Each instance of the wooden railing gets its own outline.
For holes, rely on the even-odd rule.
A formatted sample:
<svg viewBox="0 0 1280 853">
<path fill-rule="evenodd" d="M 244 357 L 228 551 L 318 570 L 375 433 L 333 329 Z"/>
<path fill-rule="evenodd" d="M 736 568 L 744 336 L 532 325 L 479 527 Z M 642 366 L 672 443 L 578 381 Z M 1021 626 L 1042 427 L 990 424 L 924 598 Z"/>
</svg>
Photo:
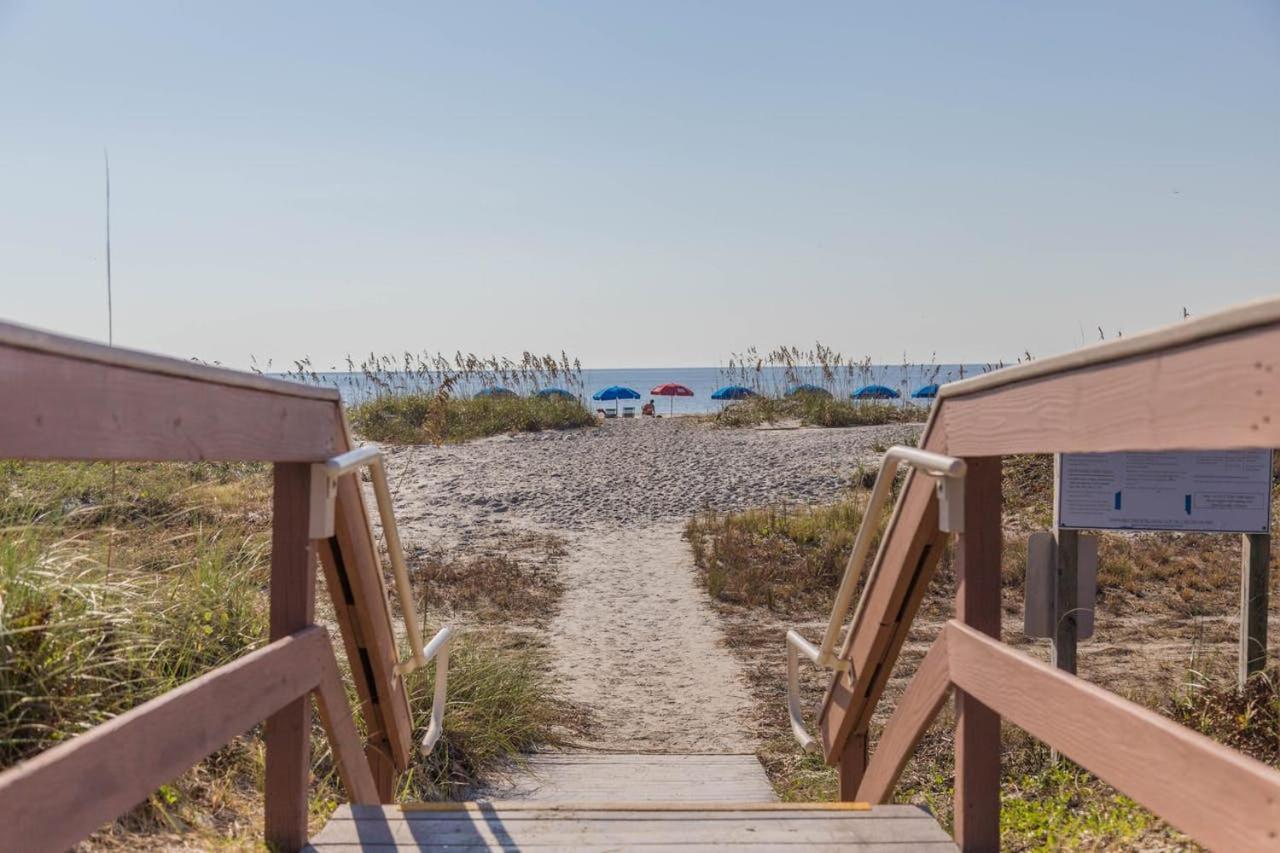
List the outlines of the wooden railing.
<svg viewBox="0 0 1280 853">
<path fill-rule="evenodd" d="M 13 849 L 64 850 L 147 797 L 152 792 L 256 724 L 314 693 L 337 761 L 340 775 L 353 803 L 377 804 L 379 800 L 373 778 L 363 756 L 328 638 L 323 628 L 311 626 L 274 642 L 106 722 L 87 733 L 49 749 L 0 777 L 0 822 L 9 838 L 21 842 Z"/>
<path fill-rule="evenodd" d="M 856 795 L 861 801 L 888 802 L 901 773 L 919 741 L 943 705 L 951 686 L 1064 754 L 1155 813 L 1168 817 L 1191 836 L 1215 850 L 1272 850 L 1280 843 L 1275 828 L 1280 825 L 1280 773 L 1121 697 L 1029 657 L 955 620 L 945 625 L 884 730 Z"/>
<path fill-rule="evenodd" d="M 337 392 L 170 359 L 109 348 L 0 322 L 0 458 L 33 460 L 210 461 L 274 462 L 269 644 L 0 774 L 0 827 L 25 850 L 62 850 L 144 799 L 150 792 L 265 718 L 265 838 L 276 849 L 295 850 L 306 844 L 312 694 L 316 699 L 347 793 L 355 803 L 392 802 L 397 773 L 407 767 L 413 726 L 402 677 L 397 674 L 397 645 L 376 545 L 361 489 L 352 475 L 338 482 L 333 535 L 312 540 L 313 465 L 353 449 Z M 324 566 L 367 733 L 362 750 L 326 631 L 315 625 L 316 556 Z"/>
<path fill-rule="evenodd" d="M 1280 841 L 1280 773 L 1078 679 L 1000 645 L 1001 456 L 1012 454 L 1142 450 L 1272 448 L 1280 446 L 1280 299 L 1253 304 L 1144 335 L 1102 344 L 942 387 L 918 446 L 965 461 L 964 522 L 955 542 L 957 585 L 956 617 L 924 660 L 868 762 L 868 731 L 877 705 L 948 537 L 939 530 L 937 502 L 931 481 L 909 473 L 874 559 L 857 613 L 839 655 L 850 667 L 834 674 L 818 713 L 818 730 L 825 759 L 840 768 L 840 797 L 886 801 L 918 740 L 954 685 L 956 714 L 955 837 L 963 850 L 995 850 L 999 845 L 1001 715 L 1056 748 L 1199 841 L 1223 849 L 1274 849 Z"/>
</svg>

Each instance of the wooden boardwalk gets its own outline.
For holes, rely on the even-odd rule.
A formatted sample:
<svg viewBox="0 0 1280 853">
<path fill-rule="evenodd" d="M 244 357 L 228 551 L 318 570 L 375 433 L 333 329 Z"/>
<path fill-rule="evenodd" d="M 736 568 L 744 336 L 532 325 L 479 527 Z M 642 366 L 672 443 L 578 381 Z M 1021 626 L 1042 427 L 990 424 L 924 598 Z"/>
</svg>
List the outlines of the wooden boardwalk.
<svg viewBox="0 0 1280 853">
<path fill-rule="evenodd" d="M 956 851 L 953 843 L 929 814 L 911 806 L 875 806 L 852 803 L 780 804 L 758 760 L 750 754 L 662 754 L 552 753 L 532 757 L 516 785 L 503 794 L 520 798 L 487 802 L 408 804 L 401 806 L 341 806 L 308 849 L 322 853 L 343 853 L 347 851 L 568 849 L 591 850 L 715 848 L 761 850 Z"/>
</svg>

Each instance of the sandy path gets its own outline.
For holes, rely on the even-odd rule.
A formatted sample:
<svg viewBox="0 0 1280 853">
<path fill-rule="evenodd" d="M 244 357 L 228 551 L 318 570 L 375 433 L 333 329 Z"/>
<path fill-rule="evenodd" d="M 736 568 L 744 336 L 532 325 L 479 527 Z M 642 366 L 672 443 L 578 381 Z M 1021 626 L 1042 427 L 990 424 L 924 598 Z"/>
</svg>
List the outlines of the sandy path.
<svg viewBox="0 0 1280 853">
<path fill-rule="evenodd" d="M 692 557 L 677 525 L 666 524 L 640 528 L 602 529 L 576 538 L 564 576 L 567 588 L 560 610 L 549 629 L 556 669 L 570 699 L 594 709 L 594 737 L 582 746 L 612 749 L 717 752 L 747 751 L 755 744 L 748 732 L 750 700 L 740 663 L 723 647 L 720 626 L 695 581 Z"/>
<path fill-rule="evenodd" d="M 723 626 L 698 584 L 692 557 L 680 531 L 690 516 L 704 508 L 727 510 L 776 502 L 807 502 L 833 499 L 862 465 L 875 464 L 885 444 L 914 441 L 916 428 L 904 425 L 831 430 L 716 430 L 675 419 L 612 422 L 595 429 L 501 437 L 456 446 L 387 448 L 401 536 L 411 545 L 455 547 L 498 541 L 513 531 L 539 530 L 566 537 L 571 555 L 561 569 L 566 594 L 546 629 L 555 673 L 565 696 L 589 708 L 595 721 L 588 748 L 641 751 L 749 751 L 755 747 L 749 692 L 740 661 L 724 646 Z"/>
</svg>

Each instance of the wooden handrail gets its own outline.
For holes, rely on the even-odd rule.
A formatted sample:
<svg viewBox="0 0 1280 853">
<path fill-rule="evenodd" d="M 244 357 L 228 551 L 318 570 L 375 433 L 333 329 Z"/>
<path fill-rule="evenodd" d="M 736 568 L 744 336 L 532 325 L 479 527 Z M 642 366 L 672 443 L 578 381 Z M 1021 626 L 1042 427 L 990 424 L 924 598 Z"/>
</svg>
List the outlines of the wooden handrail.
<svg viewBox="0 0 1280 853">
<path fill-rule="evenodd" d="M 976 471 L 989 459 L 994 477 L 966 499 L 966 531 L 957 547 L 958 618 L 996 637 L 999 633 L 1000 491 L 998 459 L 1008 454 L 1280 447 L 1280 335 L 1280 299 L 1272 299 L 1121 340 L 942 386 L 918 443 L 921 448 L 965 460 Z M 846 636 L 840 657 L 849 662 L 848 671 L 833 675 L 817 717 L 825 759 L 840 768 L 842 797 L 879 795 L 890 789 L 912 744 L 910 735 L 939 698 L 936 689 L 912 697 L 913 717 L 894 716 L 880 752 L 867 764 L 864 754 L 871 719 L 944 546 L 928 484 L 909 475 L 869 573 L 860 613 Z M 957 695 L 956 838 L 964 850 L 986 850 L 998 845 L 999 718 L 972 692 L 961 688 Z M 1194 835 L 1207 828 L 1189 824 L 1186 814 L 1161 814 Z M 1179 803 L 1161 801 L 1158 808 L 1179 811 Z"/>
<path fill-rule="evenodd" d="M 351 764 L 350 738 L 342 734 L 352 719 L 339 690 L 325 690 L 320 713 L 344 740 L 339 769 L 353 796 L 367 798 L 366 778 L 371 773 L 380 800 L 393 800 L 397 772 L 408 767 L 413 722 L 402 677 L 394 671 L 396 639 L 370 521 L 358 483 L 339 488 L 335 536 L 309 541 L 309 467 L 355 448 L 336 388 L 322 388 L 90 343 L 0 322 L 0 390 L 11 405 L 0 406 L 0 458 L 36 460 L 135 461 L 263 461 L 275 463 L 272 556 L 271 623 L 273 640 L 298 631 L 314 622 L 314 560 L 317 551 L 323 560 L 368 735 L 362 769 Z M 284 849 L 298 849 L 306 840 L 310 721 L 310 703 L 297 697 L 266 719 L 266 834 L 268 843 Z"/>
<path fill-rule="evenodd" d="M 949 621 L 925 659 L 885 729 L 857 795 L 870 802 L 888 802 L 907 760 L 944 702 L 948 688 L 954 686 L 1069 758 L 1207 847 L 1225 850 L 1274 849 L 1280 836 L 1280 771 L 1239 753 L 1135 703 L 1032 658 L 957 621 Z"/>
<path fill-rule="evenodd" d="M 0 458 L 87 460 L 316 462 L 345 451 L 339 401 L 333 391 L 228 371 L 46 335 L 0 323 L 0 384 L 10 405 L 0 406 Z"/>
<path fill-rule="evenodd" d="M 1269 411 L 1280 396 L 1280 300 L 1267 300 L 1159 330 L 943 386 L 918 444 L 922 449 L 968 459 L 1017 453 L 1280 446 L 1280 418 Z M 840 656 L 851 663 L 852 674 L 835 673 L 817 714 L 825 758 L 834 765 L 853 734 L 864 734 L 946 540 L 937 530 L 928 482 L 909 475 L 884 535 L 864 592 L 865 612 L 849 631 Z"/>
<path fill-rule="evenodd" d="M 250 373 L 113 346 L 109 346 L 17 324 L 0 321 L 0 349 L 48 354 L 83 362 L 126 369 L 130 371 L 195 381 L 206 386 L 216 385 L 268 392 L 272 394 L 335 402 L 341 398 L 338 389 L 305 384 L 254 373 Z"/>
<path fill-rule="evenodd" d="M 889 679 L 896 658 L 949 537 L 938 529 L 938 509 L 933 482 L 912 472 L 907 477 L 869 573 L 860 604 L 839 656 L 851 661 L 851 670 L 834 674 L 818 714 L 820 739 L 827 762 L 834 763 L 854 732 L 865 732 L 879 699 Z"/>
<path fill-rule="evenodd" d="M 24 851 L 63 851 L 146 798 L 150 793 L 284 706 L 318 690 L 322 712 L 342 778 L 354 803 L 375 804 L 379 801 L 371 774 L 359 751 L 358 736 L 346 704 L 326 630 L 313 625 L 237 659 L 0 773 L 0 824 L 7 838 L 20 841 Z"/>
</svg>

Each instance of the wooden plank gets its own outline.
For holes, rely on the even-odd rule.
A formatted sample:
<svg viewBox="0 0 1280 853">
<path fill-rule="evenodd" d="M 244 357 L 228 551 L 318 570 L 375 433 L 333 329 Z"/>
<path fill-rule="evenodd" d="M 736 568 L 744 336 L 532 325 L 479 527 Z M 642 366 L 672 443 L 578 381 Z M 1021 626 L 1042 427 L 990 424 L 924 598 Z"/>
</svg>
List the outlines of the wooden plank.
<svg viewBox="0 0 1280 853">
<path fill-rule="evenodd" d="M 1084 368 L 1095 367 L 1180 348 L 1245 331 L 1280 325 L 1280 298 L 1272 297 L 1234 306 L 1227 309 L 1126 337 L 1095 343 L 1059 355 L 1036 359 L 941 386 L 938 397 L 942 399 L 972 394 L 982 390 L 1003 387 L 1030 379 L 1062 374 Z"/>
<path fill-rule="evenodd" d="M 732 766 L 759 763 L 755 753 L 718 753 L 614 752 L 557 752 L 539 753 L 529 756 L 529 761 L 541 764 L 564 763 L 577 765 L 592 764 L 659 764 L 668 765 L 680 763 L 689 763 L 703 766 L 711 764 L 723 764 Z"/>
<path fill-rule="evenodd" d="M 853 673 L 834 674 L 818 716 L 819 737 L 827 762 L 836 763 L 848 738 L 855 732 L 865 732 L 943 550 L 948 536 L 938 530 L 938 510 L 933 482 L 928 477 L 911 472 L 902 488 L 897 505 L 884 534 L 863 594 L 864 603 L 858 610 L 843 645 L 840 657 L 853 661 Z M 920 444 L 926 449 L 936 450 L 945 443 L 945 432 L 932 420 Z"/>
<path fill-rule="evenodd" d="M 946 426 L 948 454 L 970 456 L 1056 452 L 1095 452 L 1125 450 L 1224 449 L 1280 446 L 1280 371 L 1276 354 L 1280 351 L 1280 326 L 1272 325 L 1164 349 L 1157 349 L 1119 361 L 1084 366 L 970 392 L 962 388 L 941 398 L 938 405 Z"/>
<path fill-rule="evenodd" d="M 1208 848 L 1224 850 L 1274 850 L 1280 835 L 1280 772 L 1092 684 L 1052 668 L 954 621 L 946 625 L 951 663 L 951 677 L 956 687 L 997 710 L 1003 717 L 1064 754 Z"/>
<path fill-rule="evenodd" d="M 966 458 L 964 530 L 957 536 L 956 555 L 957 589 L 956 620 L 997 639 L 1000 635 L 1001 602 L 1002 502 L 1001 461 L 999 457 Z M 956 692 L 956 748 L 954 834 L 961 851 L 998 851 L 1000 838 L 1000 717 L 979 699 L 961 690 Z"/>
<path fill-rule="evenodd" d="M 942 633 L 935 642 L 921 663 L 881 735 L 870 763 L 854 798 L 858 800 L 879 803 L 889 803 L 902 772 L 913 755 L 918 744 L 944 704 L 950 689 L 949 663 L 946 634 Z"/>
<path fill-rule="evenodd" d="M 372 667 L 365 664 L 374 660 L 376 653 L 370 650 L 355 603 L 352 579 L 335 537 L 316 541 L 316 546 L 325 575 L 326 587 L 329 592 L 359 703 L 361 714 L 366 724 L 365 759 L 373 774 L 380 802 L 389 803 L 394 801 L 396 770 L 391 757 L 391 749 Z"/>
<path fill-rule="evenodd" d="M 838 764 L 838 788 L 837 795 L 842 802 L 858 801 L 857 792 L 868 764 L 868 737 L 866 731 L 856 731 L 846 739 Z"/>
<path fill-rule="evenodd" d="M 652 813 L 658 817 L 695 814 L 700 816 L 735 815 L 750 813 L 830 812 L 847 813 L 873 812 L 873 806 L 866 802 L 830 802 L 729 801 L 691 804 L 686 801 L 615 801 L 605 802 L 585 801 L 577 802 L 555 801 L 496 800 L 492 801 L 432 802 L 410 802 L 391 807 L 384 806 L 371 808 L 357 805 L 340 805 L 330 819 L 362 819 L 388 813 L 398 808 L 407 819 L 427 819 L 434 815 L 447 816 L 455 812 L 490 813 L 497 810 L 518 819 L 520 813 L 529 813 L 532 818 L 545 813 L 562 812 L 587 813 L 636 812 Z M 888 805 L 874 807 L 875 817 L 916 817 L 919 812 L 918 807 L 907 805 Z"/>
<path fill-rule="evenodd" d="M 792 822 L 757 821 L 704 823 L 693 821 L 670 825 L 621 818 L 616 822 L 594 821 L 527 821 L 516 824 L 479 820 L 445 826 L 399 821 L 340 822 L 328 826 L 315 841 L 317 850 L 329 844 L 398 844 L 420 849 L 453 849 L 459 846 L 486 845 L 495 850 L 517 850 L 535 846 L 576 849 L 583 845 L 612 845 L 615 850 L 658 844 L 712 844 L 724 848 L 746 845 L 790 845 L 887 843 L 903 851 L 913 844 L 947 842 L 933 820 L 848 822 L 838 826 L 816 821 L 814 826 L 797 826 Z"/>
<path fill-rule="evenodd" d="M 644 755 L 572 753 L 560 753 L 549 756 L 532 755 L 500 795 L 507 800 L 586 802 L 686 801 L 690 802 L 741 801 L 776 802 L 777 796 L 760 762 L 752 755 Z"/>
<path fill-rule="evenodd" d="M 1266 534 L 1245 534 L 1242 539 L 1241 594 L 1241 615 L 1238 681 L 1242 688 L 1250 675 L 1265 669 L 1267 654 L 1268 616 L 1270 572 L 1270 557 L 1271 537 Z"/>
<path fill-rule="evenodd" d="M 370 731 L 366 751 L 374 765 L 376 761 L 388 762 L 401 771 L 407 768 L 413 742 L 413 723 L 403 678 L 396 674 L 397 646 L 386 586 L 361 488 L 356 477 L 341 478 L 336 499 L 335 537 L 344 562 L 352 598 L 351 607 L 359 627 L 359 645 L 353 637 L 344 637 L 353 673 L 360 672 L 362 680 L 373 685 L 370 701 L 372 713 L 366 712 L 365 719 Z M 390 791 L 383 790 L 384 801 L 390 800 Z"/>
<path fill-rule="evenodd" d="M 346 843 L 448 845 L 487 844 L 505 849 L 535 845 L 573 847 L 584 844 L 613 844 L 621 848 L 653 844 L 769 844 L 892 843 L 900 845 L 949 841 L 935 821 L 920 810 L 911 817 L 878 818 L 873 812 L 853 813 L 802 811 L 717 815 L 713 818 L 695 813 L 665 815 L 652 812 L 558 812 L 540 817 L 528 812 L 512 820 L 505 811 L 495 810 L 470 813 L 434 813 L 427 819 L 407 819 L 392 812 L 369 818 L 331 821 L 314 841 L 317 846 Z"/>
<path fill-rule="evenodd" d="M 324 657 L 331 654 L 324 630 L 313 626 L 281 639 L 141 705 L 0 774 L 0 823 L 8 839 L 22 839 L 24 851 L 63 851 L 146 798 L 150 793 L 255 725 L 277 709 L 302 697 L 318 683 Z"/>
<path fill-rule="evenodd" d="M 888 843 L 869 842 L 852 846 L 846 843 L 828 844 L 815 844 L 808 842 L 793 843 L 782 842 L 760 845 L 744 842 L 734 845 L 739 850 L 794 850 L 806 853 L 847 853 L 852 850 L 858 853 L 928 853 L 955 853 L 955 844 L 948 842 L 921 842 L 905 845 L 894 842 Z M 487 851 L 495 849 L 484 843 L 450 845 L 446 848 L 415 842 L 406 845 L 356 844 L 324 844 L 308 846 L 307 850 L 325 853 L 392 853 L 396 851 L 417 851 L 438 849 Z M 674 853 L 694 849 L 726 849 L 715 841 L 702 844 L 646 844 L 635 848 L 656 853 Z M 574 853 L 617 853 L 619 845 L 610 843 L 601 845 L 574 844 Z M 525 844 L 522 849 L 536 850 L 541 849 L 555 850 L 563 848 L 559 845 Z"/>
<path fill-rule="evenodd" d="M 314 623 L 315 555 L 312 541 L 309 537 L 310 487 L 310 465 L 296 463 L 277 463 L 274 467 L 270 600 L 270 636 L 274 641 Z M 310 772 L 311 706 L 305 696 L 290 703 L 267 718 L 265 729 L 265 837 L 268 844 L 285 851 L 297 850 L 306 844 Z"/>
<path fill-rule="evenodd" d="M 1055 581 L 1054 602 L 1054 632 L 1052 646 L 1052 662 L 1059 669 L 1072 674 L 1077 672 L 1078 630 L 1079 548 L 1079 530 L 1056 528 L 1054 532 L 1056 544 L 1054 570 Z"/>
<path fill-rule="evenodd" d="M 0 347 L 0 388 L 9 404 L 0 407 L 0 458 L 44 460 L 239 461 L 318 461 L 334 455 L 340 427 L 339 404 L 334 400 L 199 380 L 33 350 Z"/>
<path fill-rule="evenodd" d="M 0 350 L 24 350 L 61 356 L 108 366 L 232 387 L 264 391 L 274 394 L 337 402 L 341 398 L 336 388 L 314 386 L 273 377 L 208 365 L 191 360 L 153 354 L 116 346 L 109 346 L 73 337 L 51 333 L 33 327 L 0 321 Z"/>
<path fill-rule="evenodd" d="M 323 726 L 328 736 L 339 774 L 351 802 L 363 805 L 374 805 L 381 802 L 375 781 L 363 752 L 335 659 L 330 653 L 323 658 L 321 675 L 315 695 Z"/>
</svg>

